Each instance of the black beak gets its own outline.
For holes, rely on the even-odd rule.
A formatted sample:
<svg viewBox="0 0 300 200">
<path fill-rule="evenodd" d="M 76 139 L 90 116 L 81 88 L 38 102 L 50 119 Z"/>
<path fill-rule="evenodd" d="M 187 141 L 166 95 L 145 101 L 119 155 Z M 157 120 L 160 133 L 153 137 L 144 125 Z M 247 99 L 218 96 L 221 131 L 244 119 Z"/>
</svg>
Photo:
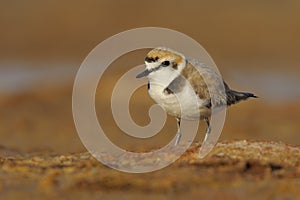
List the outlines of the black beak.
<svg viewBox="0 0 300 200">
<path fill-rule="evenodd" d="M 147 69 L 143 71 L 136 76 L 136 78 L 141 78 L 147 76 L 148 76 L 151 71 L 150 71 Z"/>
</svg>

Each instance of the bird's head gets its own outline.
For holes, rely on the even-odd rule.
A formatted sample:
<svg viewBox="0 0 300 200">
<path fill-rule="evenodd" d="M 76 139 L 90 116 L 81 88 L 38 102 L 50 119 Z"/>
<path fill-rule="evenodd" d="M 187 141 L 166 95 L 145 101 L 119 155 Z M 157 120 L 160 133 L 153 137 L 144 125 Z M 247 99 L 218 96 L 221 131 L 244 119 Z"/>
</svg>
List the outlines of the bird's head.
<svg viewBox="0 0 300 200">
<path fill-rule="evenodd" d="M 185 66 L 187 61 L 186 60 L 185 56 L 180 53 L 177 52 L 167 48 L 160 47 L 152 50 L 148 53 L 145 59 L 146 69 L 142 72 L 137 75 L 136 78 L 147 77 L 150 79 L 168 79 L 172 80 L 179 75 Z"/>
</svg>

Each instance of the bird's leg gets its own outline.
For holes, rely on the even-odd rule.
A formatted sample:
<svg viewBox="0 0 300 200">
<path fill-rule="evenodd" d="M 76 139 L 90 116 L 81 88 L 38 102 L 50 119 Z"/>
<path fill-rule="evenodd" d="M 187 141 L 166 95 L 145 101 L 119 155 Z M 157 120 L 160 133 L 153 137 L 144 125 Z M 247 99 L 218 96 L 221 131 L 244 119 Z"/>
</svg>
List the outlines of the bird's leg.
<svg viewBox="0 0 300 200">
<path fill-rule="evenodd" d="M 211 128 L 209 119 L 210 118 L 206 117 L 204 119 L 207 125 L 207 129 L 204 141 L 206 141 L 208 137 L 211 132 Z"/>
<path fill-rule="evenodd" d="M 177 146 L 181 138 L 181 134 L 180 123 L 180 118 L 176 118 L 177 122 L 177 129 L 178 127 L 176 135 L 175 146 Z"/>
</svg>

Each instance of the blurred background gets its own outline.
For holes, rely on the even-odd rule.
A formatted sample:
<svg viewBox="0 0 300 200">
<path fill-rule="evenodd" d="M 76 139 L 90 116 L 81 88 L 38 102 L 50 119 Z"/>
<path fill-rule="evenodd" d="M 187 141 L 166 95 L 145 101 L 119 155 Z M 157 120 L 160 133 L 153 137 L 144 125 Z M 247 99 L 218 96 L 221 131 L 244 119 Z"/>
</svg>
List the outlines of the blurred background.
<svg viewBox="0 0 300 200">
<path fill-rule="evenodd" d="M 0 146 L 26 151 L 48 150 L 60 153 L 85 151 L 76 132 L 72 116 L 72 87 L 76 73 L 87 54 L 98 44 L 110 36 L 129 29 L 148 26 L 163 27 L 179 31 L 197 40 L 211 55 L 227 83 L 234 89 L 253 92 L 261 98 L 243 102 L 228 109 L 225 125 L 220 140 L 245 139 L 266 139 L 300 145 L 300 109 L 299 105 L 300 93 L 299 84 L 300 60 L 299 56 L 300 42 L 300 2 L 296 0 L 241 1 L 237 0 L 219 1 L 203 1 L 189 0 L 185 1 L 171 0 L 160 1 L 156 0 L 150 1 L 131 0 L 127 1 L 111 1 L 107 0 L 93 1 L 61 1 L 55 0 L 33 1 L 13 1 L 1 0 L 0 15 Z M 111 65 L 100 81 L 97 92 L 96 107 L 100 123 L 113 142 L 124 148 L 141 148 L 153 144 L 160 146 L 171 140 L 176 131 L 175 119 L 169 117 L 165 126 L 157 136 L 135 145 L 136 140 L 128 137 L 116 126 L 110 111 L 110 96 L 115 83 L 121 75 L 136 65 L 142 64 L 147 50 L 140 50 L 122 56 Z M 149 123 L 148 108 L 154 103 L 148 96 L 146 87 L 142 87 L 134 94 L 130 103 L 130 110 L 133 118 L 140 126 Z M 203 136 L 204 130 L 202 125 L 195 141 L 200 141 Z"/>
</svg>

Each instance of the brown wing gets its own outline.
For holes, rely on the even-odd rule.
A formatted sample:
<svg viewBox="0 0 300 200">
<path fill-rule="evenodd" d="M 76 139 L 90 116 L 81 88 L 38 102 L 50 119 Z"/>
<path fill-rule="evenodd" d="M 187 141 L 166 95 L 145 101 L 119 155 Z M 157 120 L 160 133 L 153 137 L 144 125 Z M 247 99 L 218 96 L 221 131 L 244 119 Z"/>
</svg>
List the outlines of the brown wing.
<svg viewBox="0 0 300 200">
<path fill-rule="evenodd" d="M 178 77 L 172 81 L 168 87 L 164 90 L 168 93 L 173 93 L 180 92 L 186 83 L 186 79 L 188 81 L 195 92 L 199 97 L 201 99 L 207 102 L 205 106 L 209 108 L 213 105 L 214 106 L 231 105 L 236 103 L 242 100 L 246 100 L 247 98 L 252 97 L 256 98 L 255 94 L 244 92 L 240 92 L 232 90 L 229 87 L 223 80 L 220 75 L 211 68 L 200 62 L 196 60 L 189 60 L 186 66 Z"/>
<path fill-rule="evenodd" d="M 196 60 L 190 60 L 188 61 L 186 66 L 183 70 L 182 72 L 182 76 L 186 78 L 189 82 L 195 91 L 198 96 L 203 100 L 207 101 L 207 107 L 210 107 L 211 105 L 215 106 L 226 105 L 227 103 L 226 98 L 226 94 L 224 86 L 223 81 L 219 74 L 217 73 L 211 68 L 200 62 Z"/>
<path fill-rule="evenodd" d="M 201 76 L 199 72 L 193 65 L 188 62 L 185 68 L 184 68 L 182 72 L 182 76 L 187 80 L 188 80 L 195 92 L 199 97 L 201 99 L 205 100 L 209 100 L 210 98 L 209 91 L 206 82 L 205 82 L 203 77 Z"/>
</svg>

